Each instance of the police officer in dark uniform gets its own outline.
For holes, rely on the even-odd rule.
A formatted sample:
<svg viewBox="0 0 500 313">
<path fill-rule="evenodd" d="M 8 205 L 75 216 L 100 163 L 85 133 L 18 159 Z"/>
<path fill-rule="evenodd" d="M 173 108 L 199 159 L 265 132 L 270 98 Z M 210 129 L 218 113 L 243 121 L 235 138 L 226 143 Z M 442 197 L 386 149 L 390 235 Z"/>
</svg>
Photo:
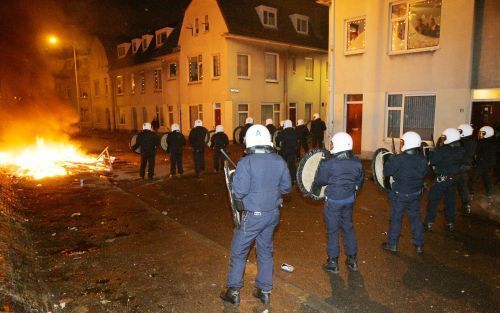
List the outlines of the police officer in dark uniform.
<svg viewBox="0 0 500 313">
<path fill-rule="evenodd" d="M 473 173 L 471 183 L 471 193 L 473 193 L 473 187 L 478 178 L 482 176 L 485 187 L 487 197 L 492 197 L 494 189 L 492 174 L 495 170 L 496 160 L 498 149 L 498 140 L 495 136 L 494 129 L 489 126 L 483 126 L 479 131 L 479 139 L 477 149 L 477 165 Z"/>
<path fill-rule="evenodd" d="M 304 153 L 307 153 L 309 149 L 308 144 L 308 137 L 310 136 L 310 132 L 306 125 L 304 125 L 304 121 L 300 118 L 297 122 L 297 125 L 295 129 L 297 134 L 299 146 L 298 144 L 298 155 L 300 155 L 300 148 L 304 149 Z"/>
<path fill-rule="evenodd" d="M 172 132 L 167 136 L 168 153 L 170 153 L 170 178 L 175 177 L 177 172 L 181 177 L 183 173 L 182 154 L 183 156 L 183 146 L 185 146 L 186 142 L 184 135 L 180 131 L 180 125 L 175 123 L 171 125 Z"/>
<path fill-rule="evenodd" d="M 258 271 L 255 281 L 256 289 L 253 295 L 265 304 L 269 304 L 271 291 L 273 286 L 272 280 L 273 268 L 273 237 L 274 231 L 280 220 L 280 207 L 282 203 L 281 195 L 291 192 L 290 174 L 283 159 L 274 152 L 270 134 L 266 127 L 262 125 L 254 125 L 248 130 L 246 140 L 247 156 L 239 161 L 233 180 L 233 189 L 235 196 L 243 201 L 245 210 L 242 215 L 242 220 L 240 228 L 234 230 L 233 239 L 231 245 L 231 256 L 227 284 L 227 290 L 220 295 L 223 300 L 230 303 L 239 304 L 240 300 L 240 289 L 243 285 L 243 277 L 248 253 L 251 246 L 256 243 Z"/>
<path fill-rule="evenodd" d="M 160 145 L 160 139 L 155 133 L 151 131 L 151 123 L 144 123 L 142 132 L 138 134 L 137 139 L 135 144 L 132 148 L 132 150 L 141 149 L 140 177 L 143 179 L 145 178 L 145 174 L 146 164 L 148 167 L 148 177 L 151 181 L 154 177 L 155 161 L 157 147 Z"/>
<path fill-rule="evenodd" d="M 224 132 L 223 125 L 217 125 L 215 133 L 211 139 L 210 146 L 214 151 L 214 171 L 218 173 L 219 169 L 224 169 L 224 157 L 220 150 L 223 149 L 227 153 L 226 149 L 229 144 L 228 136 Z"/>
<path fill-rule="evenodd" d="M 462 208 L 465 213 L 470 214 L 471 212 L 469 184 L 471 177 L 471 170 L 475 159 L 477 144 L 477 140 L 473 136 L 473 128 L 468 124 L 460 124 L 457 128 L 460 134 L 462 144 L 465 149 L 465 153 L 463 161 L 461 170 L 459 176 L 457 180 L 457 189 L 462 201 Z"/>
<path fill-rule="evenodd" d="M 323 265 L 323 269 L 328 272 L 339 273 L 338 258 L 340 253 L 339 244 L 339 229 L 341 229 L 344 243 L 344 250 L 347 255 L 346 264 L 351 270 L 358 271 L 357 255 L 358 249 L 352 218 L 353 208 L 356 196 L 356 192 L 362 187 L 364 179 L 364 173 L 362 165 L 359 159 L 355 157 L 352 151 L 353 142 L 351 136 L 344 132 L 339 132 L 332 137 L 333 148 L 331 151 L 332 157 L 321 162 L 317 173 L 314 182 L 318 186 L 327 186 L 325 190 L 326 202 L 324 210 L 324 217 L 327 228 L 328 238 L 327 248 L 328 256 L 327 262 Z"/>
<path fill-rule="evenodd" d="M 388 195 L 391 205 L 391 214 L 387 242 L 382 244 L 382 248 L 389 251 L 396 252 L 401 230 L 403 213 L 407 208 L 412 234 L 412 240 L 418 254 L 423 254 L 424 239 L 422 226 L 420 218 L 420 201 L 422 194 L 424 179 L 428 170 L 427 160 L 423 155 L 421 148 L 421 137 L 417 133 L 409 131 L 402 135 L 402 153 L 392 157 L 385 163 L 383 171 L 384 177 L 392 176 L 394 180 L 391 190 Z"/>
<path fill-rule="evenodd" d="M 273 120 L 271 119 L 266 119 L 266 127 L 269 131 L 271 135 L 271 139 L 272 138 L 274 134 L 277 129 L 275 125 L 274 127 Z"/>
<path fill-rule="evenodd" d="M 247 117 L 244 125 L 243 128 L 239 134 L 239 141 L 240 143 L 244 143 L 245 137 L 248 130 L 253 124 L 254 122 L 252 117 Z"/>
<path fill-rule="evenodd" d="M 312 144 L 312 148 L 323 148 L 324 132 L 326 130 L 326 126 L 325 122 L 321 120 L 320 115 L 316 112 L 313 116 L 313 120 L 311 123 L 311 132 L 313 140 Z"/>
<path fill-rule="evenodd" d="M 439 147 L 434 151 L 430 151 L 430 164 L 434 169 L 436 175 L 434 183 L 429 190 L 428 201 L 426 216 L 424 220 L 424 228 L 428 231 L 432 231 L 437 211 L 437 206 L 441 198 L 444 198 L 444 207 L 445 217 L 447 221 L 446 228 L 449 231 L 453 231 L 455 216 L 455 208 L 456 182 L 463 160 L 465 154 L 465 150 L 460 141 L 460 135 L 457 129 L 453 128 L 449 128 L 443 131 L 442 137 L 444 140 L 444 145 Z"/>
<path fill-rule="evenodd" d="M 205 170 L 205 161 L 204 157 L 205 141 L 208 131 L 205 127 L 202 126 L 202 121 L 197 119 L 194 123 L 194 128 L 190 130 L 189 138 L 189 142 L 193 149 L 193 156 L 195 168 L 196 177 L 200 177 L 202 171 Z"/>
<path fill-rule="evenodd" d="M 297 135 L 295 130 L 292 126 L 292 120 L 284 120 L 284 129 L 277 135 L 276 139 L 276 143 L 281 146 L 280 154 L 286 162 L 293 182 L 296 180 L 296 170 L 297 148 Z"/>
</svg>

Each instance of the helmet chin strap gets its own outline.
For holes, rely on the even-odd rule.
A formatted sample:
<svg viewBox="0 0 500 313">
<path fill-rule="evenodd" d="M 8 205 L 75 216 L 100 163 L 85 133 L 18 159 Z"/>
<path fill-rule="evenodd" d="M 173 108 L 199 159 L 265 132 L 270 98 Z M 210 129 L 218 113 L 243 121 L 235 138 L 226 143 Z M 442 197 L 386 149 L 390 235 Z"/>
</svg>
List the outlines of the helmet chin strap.
<svg viewBox="0 0 500 313">
<path fill-rule="evenodd" d="M 254 146 L 246 149 L 246 153 L 249 154 L 258 154 L 271 153 L 275 152 L 274 148 L 270 146 Z"/>
</svg>

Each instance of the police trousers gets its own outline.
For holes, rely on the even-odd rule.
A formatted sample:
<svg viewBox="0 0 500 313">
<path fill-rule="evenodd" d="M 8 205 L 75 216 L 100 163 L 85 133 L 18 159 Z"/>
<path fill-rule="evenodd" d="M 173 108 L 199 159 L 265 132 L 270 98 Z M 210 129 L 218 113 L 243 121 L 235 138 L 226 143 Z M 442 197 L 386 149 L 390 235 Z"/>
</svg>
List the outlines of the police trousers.
<svg viewBox="0 0 500 313">
<path fill-rule="evenodd" d="M 174 151 L 170 153 L 170 174 L 175 176 L 177 171 L 179 174 L 183 174 L 182 154 L 182 150 L 178 151 Z"/>
<path fill-rule="evenodd" d="M 223 169 L 224 167 L 224 162 L 225 158 L 219 149 L 216 148 L 214 151 L 214 170 L 218 171 Z"/>
<path fill-rule="evenodd" d="M 279 209 L 263 212 L 254 212 L 244 211 L 242 217 L 240 229 L 235 229 L 231 245 L 231 256 L 227 281 L 227 287 L 240 288 L 243 286 L 243 276 L 246 264 L 246 260 L 251 246 L 256 242 L 256 247 L 258 267 L 258 272 L 255 281 L 256 287 L 264 291 L 271 291 L 273 284 L 273 268 L 274 264 L 273 257 L 273 237 L 275 229 L 279 222 L 280 216 Z"/>
<path fill-rule="evenodd" d="M 448 223 L 454 223 L 455 219 L 455 205 L 456 185 L 456 181 L 453 179 L 447 179 L 441 182 L 434 182 L 429 191 L 428 200 L 427 210 L 425 219 L 423 223 L 434 223 L 437 213 L 437 206 L 442 197 L 444 199 L 444 211 L 445 217 Z"/>
<path fill-rule="evenodd" d="M 304 139 L 299 139 L 298 152 L 298 156 L 300 156 L 301 148 L 304 150 L 304 153 L 308 153 L 309 149 L 308 142 L 307 143 L 307 138 L 302 138 Z"/>
<path fill-rule="evenodd" d="M 470 188 L 472 188 L 470 184 L 471 178 L 471 171 L 465 171 L 461 173 L 460 173 L 457 179 L 457 187 L 458 193 L 464 206 L 470 203 Z"/>
<path fill-rule="evenodd" d="M 292 181 L 296 181 L 296 167 L 297 155 L 295 154 L 283 154 L 282 156 L 286 163 L 290 173 L 291 179 Z"/>
<path fill-rule="evenodd" d="M 148 166 L 148 177 L 153 179 L 154 175 L 155 163 L 155 159 L 156 153 L 151 153 L 153 154 L 149 154 L 145 155 L 141 154 L 140 174 L 140 176 L 144 179 L 145 175 L 146 166 Z"/>
<path fill-rule="evenodd" d="M 327 231 L 327 252 L 329 257 L 332 258 L 338 257 L 340 253 L 339 242 L 339 230 L 341 228 L 344 245 L 344 250 L 347 255 L 352 255 L 357 253 L 357 243 L 352 218 L 352 216 L 354 201 L 345 203 L 329 199 L 325 202 L 324 215 Z"/>
<path fill-rule="evenodd" d="M 318 135 L 320 136 L 314 135 L 313 134 L 312 141 L 312 149 L 317 148 L 323 148 L 323 139 L 324 139 L 323 135 Z"/>
<path fill-rule="evenodd" d="M 474 192 L 474 185 L 479 177 L 482 177 L 483 181 L 485 187 L 486 195 L 490 196 L 493 192 L 494 188 L 493 187 L 493 182 L 492 173 L 493 173 L 495 169 L 493 165 L 484 165 L 480 164 L 475 168 L 474 168 L 471 175 L 470 188 L 470 193 L 473 194 Z"/>
<path fill-rule="evenodd" d="M 412 234 L 412 242 L 414 245 L 421 246 L 424 244 L 423 229 L 420 218 L 420 202 L 422 193 L 420 192 L 410 194 L 406 194 L 391 192 L 389 194 L 389 198 L 391 205 L 390 218 L 390 222 L 388 234 L 388 243 L 392 245 L 398 245 L 402 224 L 402 219 L 405 209 L 407 210 Z"/>
<path fill-rule="evenodd" d="M 194 162 L 195 172 L 197 175 L 203 170 L 205 170 L 205 164 L 204 153 L 204 149 L 198 149 L 194 148 L 193 151 L 193 158 Z"/>
</svg>

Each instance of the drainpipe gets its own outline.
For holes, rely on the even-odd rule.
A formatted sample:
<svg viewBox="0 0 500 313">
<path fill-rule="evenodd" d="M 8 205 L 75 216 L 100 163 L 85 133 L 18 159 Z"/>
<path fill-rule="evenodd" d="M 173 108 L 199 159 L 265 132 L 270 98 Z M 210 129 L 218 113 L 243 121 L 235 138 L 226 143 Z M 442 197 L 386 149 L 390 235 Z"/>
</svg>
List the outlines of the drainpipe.
<svg viewBox="0 0 500 313">
<path fill-rule="evenodd" d="M 285 54 L 284 67 L 284 101 L 285 105 L 286 115 L 285 115 L 287 119 L 289 118 L 288 101 L 288 65 L 289 49 L 287 49 Z"/>
<path fill-rule="evenodd" d="M 329 22 L 329 49 L 328 47 L 329 55 L 329 88 L 328 111 L 328 131 L 330 136 L 332 136 L 334 131 L 333 123 L 334 121 L 334 66 L 335 52 L 334 48 L 335 28 L 335 0 L 333 0 L 330 5 Z"/>
</svg>

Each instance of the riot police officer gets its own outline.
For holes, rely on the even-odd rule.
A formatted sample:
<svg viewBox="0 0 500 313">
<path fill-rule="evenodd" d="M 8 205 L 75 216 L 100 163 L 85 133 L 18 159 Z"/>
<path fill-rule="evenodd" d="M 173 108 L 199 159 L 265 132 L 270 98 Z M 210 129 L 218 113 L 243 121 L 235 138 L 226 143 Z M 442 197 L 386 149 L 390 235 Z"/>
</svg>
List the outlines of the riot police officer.
<svg viewBox="0 0 500 313">
<path fill-rule="evenodd" d="M 180 125 L 175 123 L 171 125 L 172 132 L 168 135 L 167 140 L 167 146 L 168 144 L 167 152 L 170 153 L 170 178 L 175 177 L 177 172 L 181 177 L 183 174 L 183 165 L 182 161 L 183 149 L 186 143 L 184 136 L 180 131 Z"/>
<path fill-rule="evenodd" d="M 160 140 L 158 136 L 153 132 L 151 130 L 152 127 L 150 123 L 144 123 L 142 132 L 138 134 L 137 139 L 135 144 L 132 148 L 132 150 L 141 149 L 140 177 L 143 179 L 145 178 L 145 171 L 147 165 L 148 167 L 148 177 L 151 181 L 154 176 L 155 163 L 156 151 L 160 144 Z"/>
<path fill-rule="evenodd" d="M 320 115 L 316 112 L 313 116 L 313 120 L 311 123 L 311 132 L 313 140 L 312 145 L 313 149 L 316 148 L 323 148 L 324 132 L 326 130 L 326 126 L 325 122 L 321 120 Z"/>
<path fill-rule="evenodd" d="M 254 122 L 252 117 L 247 117 L 245 121 L 245 126 L 244 124 L 243 128 L 239 134 L 239 141 L 240 143 L 244 143 L 245 137 L 248 130 L 253 124 Z"/>
<path fill-rule="evenodd" d="M 298 140 L 298 152 L 299 156 L 301 147 L 304 151 L 306 154 L 309 150 L 308 143 L 308 137 L 310 136 L 310 132 L 306 125 L 304 125 L 304 121 L 300 118 L 297 122 L 297 125 L 295 129 L 297 134 Z"/>
<path fill-rule="evenodd" d="M 214 171 L 218 173 L 219 169 L 224 169 L 224 157 L 222 154 L 221 149 L 227 152 L 226 148 L 229 144 L 228 136 L 224 132 L 223 125 L 217 125 L 215 132 L 211 139 L 210 146 L 214 151 Z"/>
<path fill-rule="evenodd" d="M 235 229 L 231 245 L 231 256 L 227 284 L 227 290 L 220 295 L 224 301 L 238 305 L 240 301 L 240 289 L 243 285 L 243 276 L 250 247 L 256 242 L 258 272 L 255 280 L 256 288 L 253 295 L 265 304 L 269 304 L 271 291 L 273 286 L 272 280 L 273 266 L 273 237 L 274 231 L 280 220 L 280 208 L 282 201 L 281 195 L 291 192 L 290 174 L 283 159 L 274 152 L 270 134 L 266 127 L 262 125 L 255 125 L 248 129 L 246 140 L 247 156 L 239 161 L 233 180 L 234 193 L 237 198 L 242 199 L 245 210 L 242 214 L 242 220 L 240 228 Z"/>
<path fill-rule="evenodd" d="M 424 178 L 428 170 L 427 161 L 421 151 L 421 139 L 420 135 L 411 131 L 402 135 L 402 153 L 392 157 L 385 163 L 383 171 L 384 177 L 392 176 L 394 180 L 391 190 L 388 195 L 391 204 L 390 221 L 387 242 L 383 243 L 382 248 L 389 251 L 396 252 L 401 230 L 403 213 L 407 208 L 412 234 L 412 241 L 418 254 L 422 254 L 424 242 L 423 231 L 420 216 L 420 201 L 422 193 Z"/>
<path fill-rule="evenodd" d="M 196 177 L 200 177 L 202 171 L 205 170 L 205 163 L 204 154 L 205 142 L 208 131 L 203 125 L 201 120 L 196 120 L 194 123 L 194 128 L 190 130 L 189 138 L 189 142 L 193 149 L 193 157 Z"/>
<path fill-rule="evenodd" d="M 357 255 L 358 249 L 352 218 L 353 208 L 356 196 L 356 192 L 362 187 L 364 178 L 364 173 L 362 165 L 359 159 L 355 157 L 352 151 L 353 144 L 351 136 L 344 132 L 339 132 L 332 137 L 333 148 L 331 151 L 332 157 L 321 162 L 314 181 L 317 186 L 327 186 L 325 190 L 326 201 L 324 211 L 325 222 L 327 227 L 328 239 L 327 247 L 328 257 L 326 264 L 323 265 L 323 269 L 328 272 L 339 273 L 338 258 L 340 253 L 339 244 L 339 229 L 341 229 L 344 243 L 344 250 L 347 255 L 346 264 L 351 270 L 358 271 Z"/>
<path fill-rule="evenodd" d="M 476 180 L 480 177 L 482 177 L 484 183 L 487 197 L 491 197 L 494 190 L 492 175 L 495 168 L 498 148 L 498 139 L 494 135 L 494 129 L 489 126 L 482 126 L 479 131 L 479 139 L 477 149 L 477 165 L 472 175 L 471 186 L 471 193 L 473 193 L 473 187 Z"/>
<path fill-rule="evenodd" d="M 427 210 L 424 222 L 425 230 L 432 231 L 437 211 L 437 206 L 441 198 L 444 198 L 444 207 L 445 217 L 447 221 L 446 228 L 449 231 L 453 231 L 455 216 L 455 208 L 456 182 L 463 160 L 465 154 L 465 150 L 460 141 L 460 135 L 457 129 L 453 128 L 449 128 L 443 131 L 442 136 L 444 140 L 444 145 L 439 147 L 434 151 L 430 151 L 430 164 L 434 169 L 436 175 L 435 180 L 429 191 Z"/>
<path fill-rule="evenodd" d="M 284 120 L 284 129 L 277 135 L 276 140 L 277 144 L 281 147 L 280 153 L 283 158 L 286 162 L 293 182 L 296 180 L 296 170 L 297 148 L 297 135 L 295 130 L 292 126 L 292 120 Z"/>
<path fill-rule="evenodd" d="M 271 119 L 266 119 L 266 127 L 269 131 L 272 138 L 274 134 L 277 129 L 275 125 L 274 127 L 273 120 Z"/>
<path fill-rule="evenodd" d="M 462 144 L 465 149 L 465 153 L 460 173 L 457 180 L 457 186 L 458 192 L 461 198 L 463 211 L 467 213 L 471 213 L 469 183 L 471 170 L 475 159 L 477 143 L 476 139 L 473 136 L 473 128 L 468 124 L 460 124 L 457 128 L 460 134 Z"/>
</svg>

